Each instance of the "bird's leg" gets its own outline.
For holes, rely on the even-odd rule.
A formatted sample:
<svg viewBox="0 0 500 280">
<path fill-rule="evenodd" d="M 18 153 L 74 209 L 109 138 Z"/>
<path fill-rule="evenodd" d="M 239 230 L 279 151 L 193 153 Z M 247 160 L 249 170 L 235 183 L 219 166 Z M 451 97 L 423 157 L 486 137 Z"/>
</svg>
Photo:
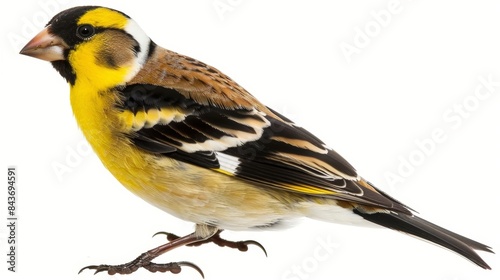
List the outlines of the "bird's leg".
<svg viewBox="0 0 500 280">
<path fill-rule="evenodd" d="M 164 272 L 169 271 L 172 273 L 176 274 L 180 272 L 182 266 L 187 266 L 195 269 L 203 276 L 202 270 L 195 264 L 188 262 L 176 262 L 161 264 L 153 263 L 152 260 L 166 252 L 167 252 L 175 248 L 190 244 L 196 242 L 202 241 L 207 237 L 201 237 L 195 233 L 194 233 L 178 238 L 148 251 L 142 254 L 132 261 L 121 265 L 93 265 L 82 268 L 79 273 L 86 269 L 91 269 L 95 270 L 95 274 L 101 272 L 106 271 L 111 275 L 118 273 L 119 274 L 130 274 L 142 267 L 152 272 Z"/>
<path fill-rule="evenodd" d="M 198 246 L 209 243 L 214 243 L 221 247 L 227 247 L 237 249 L 240 251 L 245 252 L 248 250 L 248 245 L 254 245 L 260 247 L 267 257 L 267 253 L 264 247 L 258 242 L 253 240 L 239 241 L 229 241 L 224 239 L 219 236 L 222 230 L 218 230 L 215 234 L 210 237 L 206 239 L 187 244 L 187 246 Z M 167 232 L 159 232 L 154 235 L 155 236 L 159 234 L 163 234 L 167 236 L 167 240 L 172 241 L 178 240 L 180 237 L 174 234 Z"/>
</svg>

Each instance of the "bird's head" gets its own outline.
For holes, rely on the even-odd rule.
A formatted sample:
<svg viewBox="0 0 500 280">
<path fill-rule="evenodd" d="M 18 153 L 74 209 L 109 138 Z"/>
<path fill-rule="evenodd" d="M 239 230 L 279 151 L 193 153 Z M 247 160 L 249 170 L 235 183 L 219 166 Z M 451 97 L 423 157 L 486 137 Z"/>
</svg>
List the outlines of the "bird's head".
<svg viewBox="0 0 500 280">
<path fill-rule="evenodd" d="M 71 8 L 61 12 L 53 17 L 42 31 L 37 34 L 19 53 L 51 62 L 55 69 L 73 86 L 76 82 L 86 82 L 100 88 L 111 87 L 126 83 L 140 70 L 146 59 L 153 50 L 155 45 L 136 23 L 129 17 L 123 13 L 112 9 L 95 6 L 83 6 Z"/>
</svg>

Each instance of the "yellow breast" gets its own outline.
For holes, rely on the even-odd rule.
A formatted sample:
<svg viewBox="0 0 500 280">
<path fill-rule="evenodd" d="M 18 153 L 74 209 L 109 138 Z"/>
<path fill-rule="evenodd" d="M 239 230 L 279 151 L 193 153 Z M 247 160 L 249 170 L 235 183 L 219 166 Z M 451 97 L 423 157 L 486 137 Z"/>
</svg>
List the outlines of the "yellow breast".
<svg viewBox="0 0 500 280">
<path fill-rule="evenodd" d="M 123 115 L 114 105 L 116 94 L 110 91 L 100 92 L 89 90 L 89 87 L 81 87 L 77 82 L 71 91 L 71 102 L 76 119 L 83 133 L 92 147 L 107 169 L 130 191 L 153 205 L 179 218 L 197 223 L 215 222 L 227 229 L 244 229 L 278 220 L 286 213 L 284 205 L 268 193 L 260 190 L 243 181 L 235 181 L 233 177 L 197 166 L 173 160 L 167 157 L 150 154 L 136 148 L 125 135 L 123 131 L 130 131 L 130 127 Z"/>
</svg>

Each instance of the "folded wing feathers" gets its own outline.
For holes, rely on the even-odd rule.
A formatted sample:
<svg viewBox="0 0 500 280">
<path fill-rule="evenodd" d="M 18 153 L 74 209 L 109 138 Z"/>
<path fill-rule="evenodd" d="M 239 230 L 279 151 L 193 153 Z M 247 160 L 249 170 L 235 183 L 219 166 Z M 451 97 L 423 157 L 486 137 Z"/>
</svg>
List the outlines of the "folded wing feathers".
<svg viewBox="0 0 500 280">
<path fill-rule="evenodd" d="M 227 109 L 209 105 L 200 104 L 173 89 L 158 86 L 144 85 L 131 85 L 122 90 L 123 102 L 116 106 L 120 111 L 125 129 L 129 130 L 133 142 L 140 148 L 208 168 L 213 168 L 222 172 L 272 187 L 279 188 L 308 195 L 330 196 L 343 200 L 375 205 L 393 209 L 396 203 L 388 196 L 356 182 L 360 180 L 355 170 L 348 162 L 313 135 L 272 110 L 268 109 L 272 116 L 256 108 L 247 108 Z"/>
</svg>

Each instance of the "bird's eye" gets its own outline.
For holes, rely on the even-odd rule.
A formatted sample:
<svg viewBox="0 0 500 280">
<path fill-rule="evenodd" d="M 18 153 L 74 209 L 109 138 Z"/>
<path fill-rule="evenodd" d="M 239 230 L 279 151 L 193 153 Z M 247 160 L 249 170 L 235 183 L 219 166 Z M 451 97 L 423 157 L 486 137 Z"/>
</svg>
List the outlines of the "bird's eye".
<svg viewBox="0 0 500 280">
<path fill-rule="evenodd" d="M 86 25 L 82 25 L 77 28 L 77 36 L 82 39 L 88 39 L 94 35 L 95 34 L 95 30 L 94 27 L 88 24 L 84 24 Z"/>
</svg>

